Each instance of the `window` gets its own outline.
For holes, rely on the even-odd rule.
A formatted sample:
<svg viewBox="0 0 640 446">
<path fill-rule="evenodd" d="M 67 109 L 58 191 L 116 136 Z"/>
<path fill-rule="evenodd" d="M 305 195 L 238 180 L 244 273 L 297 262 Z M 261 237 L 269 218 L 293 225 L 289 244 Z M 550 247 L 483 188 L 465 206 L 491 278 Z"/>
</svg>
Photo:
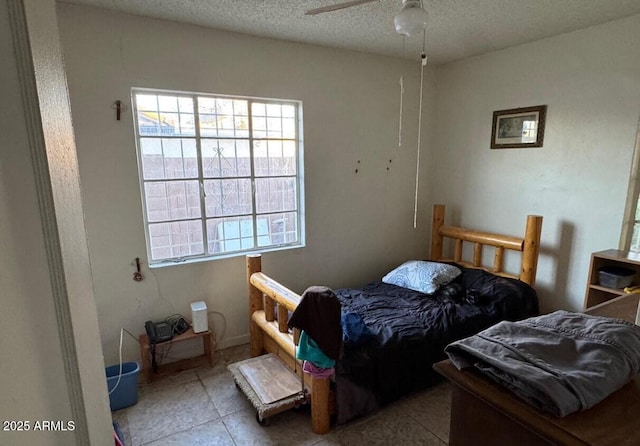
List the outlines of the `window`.
<svg viewBox="0 0 640 446">
<path fill-rule="evenodd" d="M 627 194 L 623 224 L 619 246 L 619 249 L 640 252 L 640 124 L 639 122 L 636 138 L 634 153 L 632 160 L 631 170 Z"/>
<path fill-rule="evenodd" d="M 138 89 L 132 89 L 138 159 L 149 263 L 155 264 L 222 257 L 258 250 L 262 251 L 304 246 L 303 198 L 300 102 Z"/>
</svg>

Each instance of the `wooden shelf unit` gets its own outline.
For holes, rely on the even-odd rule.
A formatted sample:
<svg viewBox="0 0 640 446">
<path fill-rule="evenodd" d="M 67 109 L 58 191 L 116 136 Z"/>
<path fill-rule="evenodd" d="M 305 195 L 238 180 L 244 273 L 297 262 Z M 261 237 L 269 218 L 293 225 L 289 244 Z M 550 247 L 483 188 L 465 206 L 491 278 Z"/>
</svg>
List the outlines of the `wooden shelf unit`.
<svg viewBox="0 0 640 446">
<path fill-rule="evenodd" d="M 640 253 L 610 249 L 593 253 L 591 257 L 590 265 L 585 294 L 584 307 L 586 309 L 618 297 L 626 295 L 624 289 L 610 288 L 599 285 L 599 280 L 598 273 L 601 268 L 606 267 L 620 267 L 636 271 L 631 286 L 635 286 L 640 285 Z"/>
<path fill-rule="evenodd" d="M 159 365 L 157 373 L 152 370 L 151 350 L 147 334 L 146 333 L 139 335 L 139 339 L 142 367 L 142 371 L 147 383 L 149 383 L 156 379 L 164 377 L 185 370 L 204 365 L 214 366 L 214 359 L 213 357 L 216 346 L 215 338 L 211 330 L 204 332 L 194 333 L 193 328 L 189 328 L 185 333 L 175 336 L 172 340 L 165 342 L 156 344 L 158 349 L 168 348 L 170 345 L 192 339 L 201 338 L 203 345 L 203 354 L 195 357 L 183 359 L 177 361 Z"/>
</svg>

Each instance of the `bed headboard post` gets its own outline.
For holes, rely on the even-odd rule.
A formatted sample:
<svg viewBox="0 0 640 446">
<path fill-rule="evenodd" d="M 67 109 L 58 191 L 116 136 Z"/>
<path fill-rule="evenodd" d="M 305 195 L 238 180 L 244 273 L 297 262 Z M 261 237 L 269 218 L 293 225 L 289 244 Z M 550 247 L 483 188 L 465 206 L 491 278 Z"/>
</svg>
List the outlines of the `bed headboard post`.
<svg viewBox="0 0 640 446">
<path fill-rule="evenodd" d="M 252 319 L 252 316 L 255 311 L 263 310 L 263 292 L 253 285 L 251 283 L 250 279 L 253 274 L 262 271 L 260 254 L 246 255 L 248 292 L 249 294 L 249 315 L 250 337 L 250 348 L 252 357 L 258 356 L 263 354 L 263 350 L 261 330 Z"/>
<path fill-rule="evenodd" d="M 431 252 L 430 259 L 435 261 L 441 259 L 443 255 L 443 238 L 440 232 L 440 228 L 443 226 L 445 217 L 445 205 L 441 204 L 435 204 L 433 207 L 432 226 L 431 245 Z"/>
<path fill-rule="evenodd" d="M 533 287 L 535 284 L 537 265 L 539 255 L 542 224 L 542 216 L 532 215 L 528 215 L 527 220 L 523 248 L 521 269 L 520 280 L 528 284 Z"/>
</svg>

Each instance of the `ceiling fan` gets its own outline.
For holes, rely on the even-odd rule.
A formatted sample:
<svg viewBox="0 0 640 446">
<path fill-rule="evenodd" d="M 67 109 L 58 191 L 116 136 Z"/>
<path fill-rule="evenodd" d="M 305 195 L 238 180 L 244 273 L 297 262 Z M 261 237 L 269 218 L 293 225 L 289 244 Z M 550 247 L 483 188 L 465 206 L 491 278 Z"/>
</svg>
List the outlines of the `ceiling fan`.
<svg viewBox="0 0 640 446">
<path fill-rule="evenodd" d="M 314 15 L 322 13 L 334 11 L 348 8 L 362 4 L 374 2 L 380 0 L 353 0 L 349 1 L 312 9 L 305 12 L 305 15 Z"/>
<path fill-rule="evenodd" d="M 409 36 L 423 31 L 426 27 L 428 14 L 422 5 L 422 0 L 402 0 L 402 6 L 401 10 L 394 18 L 395 30 L 402 35 Z M 345 9 L 367 3 L 377 2 L 381 0 L 352 0 L 309 10 L 305 12 L 305 15 L 313 15 Z"/>
</svg>

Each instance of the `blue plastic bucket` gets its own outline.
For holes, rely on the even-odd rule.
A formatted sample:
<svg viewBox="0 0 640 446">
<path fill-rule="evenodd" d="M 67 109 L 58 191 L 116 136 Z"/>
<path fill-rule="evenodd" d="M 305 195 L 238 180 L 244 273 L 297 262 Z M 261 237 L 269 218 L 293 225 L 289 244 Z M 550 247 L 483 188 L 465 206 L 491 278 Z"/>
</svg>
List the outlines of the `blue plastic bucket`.
<svg viewBox="0 0 640 446">
<path fill-rule="evenodd" d="M 140 368 L 138 362 L 127 362 L 122 364 L 122 373 L 118 384 L 118 378 L 120 370 L 120 364 L 110 366 L 105 368 L 108 390 L 110 393 L 109 397 L 111 410 L 114 411 L 131 406 L 137 403 L 138 398 L 137 379 Z"/>
</svg>

